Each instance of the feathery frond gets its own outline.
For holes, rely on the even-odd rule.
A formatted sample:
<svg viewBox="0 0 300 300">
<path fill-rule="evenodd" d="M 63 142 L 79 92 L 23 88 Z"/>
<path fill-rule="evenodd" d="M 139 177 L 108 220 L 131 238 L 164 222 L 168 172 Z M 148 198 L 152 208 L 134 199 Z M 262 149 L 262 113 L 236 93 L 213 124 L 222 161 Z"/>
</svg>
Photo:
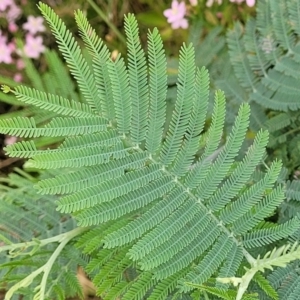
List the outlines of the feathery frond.
<svg viewBox="0 0 300 300">
<path fill-rule="evenodd" d="M 117 125 L 118 131 L 124 135 L 129 132 L 130 128 L 132 114 L 132 110 L 130 94 L 129 86 L 128 73 L 124 61 L 122 57 L 118 56 L 115 62 L 108 62 L 108 70 L 111 83 L 113 96 Z"/>
<path fill-rule="evenodd" d="M 166 63 L 166 59 L 163 47 L 161 38 L 157 29 L 154 28 L 153 32 L 148 31 L 148 50 L 149 72 L 149 99 L 150 99 L 148 128 L 146 138 L 146 148 L 153 156 L 159 148 L 161 142 L 166 114 L 166 105 L 167 83 Z"/>
<path fill-rule="evenodd" d="M 94 75 L 98 93 L 98 95 L 101 105 L 101 114 L 110 120 L 114 120 L 115 118 L 114 107 L 113 103 L 112 92 L 109 76 L 107 63 L 110 57 L 110 53 L 107 47 L 101 39 L 97 35 L 94 29 L 92 28 L 83 12 L 78 9 L 75 13 L 75 19 L 79 29 L 79 32 L 87 48 L 93 59 L 94 64 L 93 65 Z"/>
<path fill-rule="evenodd" d="M 296 232 L 300 227 L 298 217 L 288 223 L 267 228 L 259 228 L 261 222 L 272 215 L 285 197 L 284 185 L 277 182 L 282 164 L 278 161 L 273 162 L 266 171 L 260 166 L 268 140 L 268 132 L 261 130 L 241 161 L 237 159 L 247 133 L 250 116 L 250 104 L 242 104 L 228 136 L 223 134 L 226 111 L 224 92 L 216 91 L 212 117 L 209 128 L 205 129 L 209 92 L 209 77 L 206 68 L 196 69 L 194 47 L 184 45 L 180 50 L 177 86 L 177 98 L 169 127 L 166 128 L 166 61 L 161 39 L 156 29 L 148 34 L 149 53 L 147 61 L 139 41 L 137 23 L 133 15 L 126 16 L 125 27 L 128 43 L 128 65 L 120 54 L 115 61 L 109 60 L 109 52 L 88 23 L 82 12 L 76 11 L 76 21 L 85 44 L 92 58 L 91 70 L 82 57 L 79 47 L 63 23 L 46 4 L 40 4 L 40 8 L 58 41 L 60 49 L 81 89 L 87 104 L 23 87 L 16 87 L 13 92 L 19 100 L 60 114 L 42 128 L 30 119 L 0 120 L 1 132 L 12 132 L 24 137 L 51 136 L 66 138 L 56 149 L 39 150 L 32 140 L 26 141 L 7 147 L 10 154 L 31 157 L 26 166 L 51 170 L 52 177 L 46 177 L 35 185 L 36 191 L 46 197 L 57 195 L 57 210 L 71 215 L 80 227 L 63 236 L 59 249 L 67 249 L 66 242 L 74 248 L 73 239 L 79 239 L 75 246 L 91 258 L 88 264 L 82 263 L 97 289 L 97 293 L 104 299 L 141 299 L 145 297 L 164 299 L 169 296 L 187 297 L 193 288 L 184 283 L 204 284 L 218 276 L 233 277 L 245 260 L 252 264 L 261 262 L 250 255 L 249 248 L 269 244 Z M 255 63 L 245 62 L 247 81 L 243 84 L 250 90 L 253 86 L 251 68 Z M 272 259 L 277 255 L 273 253 L 262 261 L 262 269 L 273 266 Z M 289 258 L 280 264 L 285 265 L 297 256 L 299 251 L 294 247 Z M 240 44 L 241 32 L 233 33 L 235 47 Z M 221 283 L 213 290 L 216 294 L 222 287 L 225 296 L 228 286 Z M 261 173 L 260 179 L 253 179 L 256 167 Z M 65 280 L 74 285 L 74 279 L 67 276 Z M 166 139 L 162 141 L 162 131 L 166 130 Z M 59 283 L 54 288 L 62 295 Z M 30 222 L 39 225 L 37 219 Z M 242 74 L 244 69 L 236 67 Z"/>
<path fill-rule="evenodd" d="M 96 117 L 75 118 L 62 118 L 58 117 L 53 119 L 47 124 L 42 128 L 38 128 L 34 118 L 17 117 L 17 118 L 6 120 L 4 121 L 0 120 L 0 126 L 7 129 L 6 133 L 3 129 L 3 132 L 12 136 L 18 136 L 22 137 L 29 138 L 44 136 L 68 136 L 84 134 L 90 134 L 95 132 L 102 131 L 106 128 L 107 124 L 106 120 L 95 116 Z"/>
<path fill-rule="evenodd" d="M 80 88 L 84 96 L 86 101 L 90 106 L 92 110 L 97 112 L 97 114 L 101 113 L 101 100 L 99 99 L 94 78 L 92 73 L 87 63 L 83 57 L 80 50 L 79 46 L 70 32 L 65 25 L 61 20 L 49 6 L 41 2 L 40 2 L 38 7 L 51 29 L 51 30 L 55 37 L 58 44 L 58 47 L 65 59 L 65 60 L 69 67 L 72 74 L 77 81 Z"/>
<path fill-rule="evenodd" d="M 45 110 L 69 117 L 91 117 L 96 116 L 91 109 L 87 104 L 76 102 L 73 100 L 69 100 L 62 97 L 51 94 L 49 94 L 33 89 L 26 87 L 21 85 L 17 87 L 12 91 L 15 95 L 17 99 L 27 104 L 30 104 Z"/>
<path fill-rule="evenodd" d="M 179 63 L 178 78 L 177 91 L 178 95 L 174 110 L 166 138 L 161 150 L 161 160 L 163 165 L 168 166 L 173 163 L 176 155 L 181 147 L 182 140 L 185 134 L 185 130 L 188 124 L 191 111 L 195 96 L 194 91 L 194 78 L 195 74 L 194 49 L 191 44 L 188 46 L 184 45 L 181 49 L 179 56 L 180 58 Z"/>
<path fill-rule="evenodd" d="M 133 15 L 131 14 L 125 17 L 125 32 L 127 37 L 128 57 L 128 73 L 130 90 L 132 111 L 131 128 L 131 137 L 133 144 L 140 144 L 144 139 L 146 134 L 147 126 L 148 104 L 149 101 L 148 96 L 148 90 L 146 58 L 139 39 L 139 33 L 137 21 Z"/>
</svg>

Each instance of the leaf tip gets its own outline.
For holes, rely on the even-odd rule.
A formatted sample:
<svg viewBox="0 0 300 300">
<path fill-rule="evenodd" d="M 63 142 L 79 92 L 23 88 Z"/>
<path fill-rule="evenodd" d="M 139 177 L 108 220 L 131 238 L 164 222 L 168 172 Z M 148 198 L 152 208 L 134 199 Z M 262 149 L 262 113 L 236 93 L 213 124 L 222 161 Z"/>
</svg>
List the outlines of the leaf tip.
<svg viewBox="0 0 300 300">
<path fill-rule="evenodd" d="M 1 85 L 1 90 L 6 94 L 10 92 L 11 90 L 11 88 L 9 86 L 5 85 Z"/>
</svg>

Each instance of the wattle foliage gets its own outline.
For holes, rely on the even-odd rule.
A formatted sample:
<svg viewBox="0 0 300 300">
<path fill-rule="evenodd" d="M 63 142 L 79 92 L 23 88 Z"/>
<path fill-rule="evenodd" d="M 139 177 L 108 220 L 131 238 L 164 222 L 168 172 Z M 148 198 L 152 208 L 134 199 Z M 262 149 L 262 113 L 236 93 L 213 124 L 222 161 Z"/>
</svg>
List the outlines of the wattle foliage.
<svg viewBox="0 0 300 300">
<path fill-rule="evenodd" d="M 260 130 L 242 160 L 237 160 L 249 126 L 250 108 L 249 104 L 242 104 L 227 140 L 223 143 L 223 131 L 226 111 L 224 92 L 217 90 L 210 127 L 204 132 L 209 95 L 209 76 L 206 68 L 196 68 L 193 45 L 183 45 L 180 51 L 177 84 L 177 97 L 170 123 L 166 129 L 166 111 L 167 77 L 166 60 L 160 35 L 156 29 L 148 32 L 148 54 L 143 51 L 139 39 L 136 18 L 130 14 L 125 19 L 125 29 L 128 47 L 128 63 L 119 55 L 115 61 L 111 59 L 107 48 L 91 27 L 81 10 L 74 14 L 83 41 L 92 59 L 91 67 L 85 60 L 78 44 L 59 17 L 47 5 L 40 3 L 39 8 L 54 34 L 62 54 L 83 96 L 83 102 L 21 86 L 11 89 L 19 101 L 38 107 L 43 111 L 56 112 L 56 116 L 43 127 L 39 127 L 34 120 L 26 117 L 0 120 L 0 132 L 27 138 L 43 136 L 64 137 L 64 141 L 55 149 L 39 150 L 32 139 L 6 146 L 8 155 L 30 158 L 26 165 L 32 168 L 53 170 L 52 176 L 41 180 L 35 184 L 36 191 L 44 197 L 56 197 L 57 210 L 65 214 L 70 214 L 79 227 L 57 239 L 50 240 L 60 243 L 48 260 L 57 258 L 56 254 L 64 254 L 63 243 L 71 242 L 70 247 L 88 256 L 90 262 L 82 264 L 97 288 L 97 293 L 105 299 L 166 299 L 170 297 L 192 297 L 194 288 L 191 284 L 210 284 L 215 277 L 225 278 L 234 277 L 241 267 L 247 262 L 254 266 L 256 261 L 251 254 L 254 248 L 268 245 L 294 234 L 300 226 L 300 221 L 297 216 L 284 224 L 270 226 L 265 219 L 271 216 L 285 198 L 285 186 L 277 182 L 282 166 L 281 161 L 274 161 L 258 179 L 254 176 L 257 168 L 264 169 L 261 165 L 268 141 L 268 131 Z M 47 264 L 41 284 L 36 290 L 36 299 L 43 299 L 54 279 L 47 275 L 50 271 Z M 216 293 L 221 289 L 226 293 L 228 285 L 218 282 L 215 289 L 210 290 Z M 27 287 L 22 279 L 29 274 L 20 274 L 18 287 Z M 57 299 L 63 299 L 61 289 L 57 288 Z M 3 276 L 3 282 L 13 283 L 11 278 Z M 1 211 L 3 218 L 10 220 L 11 216 Z M 11 222 L 7 222 L 4 230 L 11 229 Z M 32 293 L 26 294 L 26 288 L 24 294 L 31 300 Z M 260 277 L 261 284 L 269 287 Z"/>
</svg>

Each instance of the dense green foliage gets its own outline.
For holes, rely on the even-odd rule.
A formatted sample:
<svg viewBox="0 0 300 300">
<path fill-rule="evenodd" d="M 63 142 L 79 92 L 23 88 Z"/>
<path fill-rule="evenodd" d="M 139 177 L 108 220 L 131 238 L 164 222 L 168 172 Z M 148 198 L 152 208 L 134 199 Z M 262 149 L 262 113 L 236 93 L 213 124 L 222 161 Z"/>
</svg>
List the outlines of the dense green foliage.
<svg viewBox="0 0 300 300">
<path fill-rule="evenodd" d="M 148 52 L 144 51 L 139 39 L 139 31 L 136 19 L 131 13 L 125 17 L 125 27 L 128 52 L 126 62 L 120 55 L 113 61 L 108 48 L 96 34 L 81 11 L 74 12 L 81 38 L 89 55 L 88 61 L 77 42 L 60 18 L 47 5 L 40 3 L 39 8 L 57 41 L 59 49 L 71 73 L 77 82 L 80 95 L 76 94 L 68 76 L 56 74 L 56 86 L 64 88 L 50 89 L 42 83 L 32 88 L 26 86 L 2 87 L 5 93 L 12 93 L 18 101 L 35 108 L 33 117 L 21 116 L 0 119 L 0 129 L 2 133 L 19 136 L 25 140 L 6 147 L 9 156 L 30 158 L 25 166 L 40 172 L 39 179 L 33 178 L 23 172 L 19 175 L 14 174 L 6 181 L 14 187 L 1 186 L 3 197 L 0 203 L 0 238 L 4 243 L 0 248 L 0 283 L 8 287 L 7 300 L 15 293 L 25 294 L 25 299 L 62 299 L 81 292 L 75 275 L 77 266 L 81 265 L 97 287 L 97 294 L 106 299 L 244 299 L 281 299 L 297 295 L 300 279 L 294 268 L 300 255 L 300 248 L 293 242 L 298 241 L 300 222 L 297 209 L 286 207 L 299 198 L 297 182 L 286 181 L 287 170 L 282 167 L 282 162 L 275 159 L 267 165 L 264 161 L 270 133 L 264 129 L 258 131 L 251 146 L 243 151 L 252 113 L 249 109 L 253 102 L 275 110 L 281 109 L 286 114 L 298 108 L 288 89 L 280 91 L 287 94 L 270 98 L 267 105 L 258 95 L 268 94 L 283 78 L 276 73 L 292 75 L 276 69 L 277 55 L 262 61 L 263 71 L 258 71 L 257 62 L 263 50 L 247 49 L 241 51 L 241 24 L 227 35 L 232 64 L 244 94 L 252 92 L 249 103 L 241 103 L 229 134 L 224 138 L 226 111 L 224 93 L 218 89 L 215 93 L 211 118 L 208 122 L 210 81 L 207 69 L 197 67 L 193 44 L 183 45 L 179 53 L 178 74 L 176 78 L 176 101 L 169 121 L 166 115 L 168 91 L 167 60 L 159 33 L 157 29 L 148 32 Z M 284 14 L 284 9 L 262 0 L 257 18 L 258 28 L 255 36 L 259 40 L 259 29 L 274 27 L 279 40 L 287 37 L 291 30 L 278 29 L 277 21 L 271 26 L 259 22 L 267 12 L 273 11 Z M 62 142 L 54 149 L 39 149 L 36 138 L 50 137 Z M 255 20 L 250 20 L 246 26 L 245 47 L 250 47 L 249 32 L 255 30 Z M 48 53 L 54 64 L 63 68 L 55 55 Z M 284 267 L 268 273 L 265 278 L 263 272 L 276 266 Z M 286 283 L 292 275 L 294 280 L 291 288 Z M 278 223 L 270 220 L 279 211 Z M 290 47 L 296 53 L 294 42 L 289 39 Z M 45 116 L 42 123 L 36 117 L 40 115 Z M 290 55 L 285 47 L 281 54 Z M 292 103 L 280 101 L 280 96 Z M 294 245 L 281 246 L 288 241 Z M 265 126 L 264 119 L 258 119 Z"/>
<path fill-rule="evenodd" d="M 300 34 L 299 13 L 297 9 L 300 5 L 298 0 L 290 0 L 288 1 L 258 1 L 256 19 L 249 19 L 244 29 L 240 23 L 236 23 L 233 30 L 228 31 L 227 38 L 231 65 L 234 75 L 221 85 L 225 92 L 231 95 L 236 103 L 247 102 L 251 105 L 251 128 L 255 130 L 266 127 L 270 133 L 269 147 L 273 149 L 272 154 L 282 160 L 291 173 L 300 165 L 299 150 L 299 110 L 300 106 L 298 85 L 299 79 L 300 56 L 299 41 Z"/>
</svg>

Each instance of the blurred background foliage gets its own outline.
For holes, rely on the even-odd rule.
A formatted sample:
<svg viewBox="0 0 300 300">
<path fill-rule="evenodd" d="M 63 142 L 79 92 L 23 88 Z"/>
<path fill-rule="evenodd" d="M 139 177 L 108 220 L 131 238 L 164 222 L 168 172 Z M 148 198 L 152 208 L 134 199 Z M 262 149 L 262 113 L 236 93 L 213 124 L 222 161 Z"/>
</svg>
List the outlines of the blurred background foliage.
<svg viewBox="0 0 300 300">
<path fill-rule="evenodd" d="M 188 29 L 181 29 L 173 30 L 162 13 L 172 5 L 170 0 L 157 1 L 151 0 L 81 0 L 77 1 L 63 0 L 45 0 L 43 2 L 53 7 L 58 15 L 64 20 L 68 28 L 76 35 L 78 34 L 76 24 L 74 20 L 74 11 L 79 8 L 85 12 L 91 24 L 94 28 L 99 36 L 105 40 L 111 50 L 116 50 L 125 54 L 125 41 L 123 23 L 124 15 L 130 12 L 134 13 L 139 23 L 142 41 L 145 42 L 148 29 L 158 28 L 163 38 L 168 57 L 178 56 L 178 51 L 183 42 L 191 41 L 198 43 L 212 31 L 215 31 L 218 27 L 219 34 L 224 36 L 228 28 L 232 28 L 234 21 L 238 20 L 244 24 L 249 17 L 255 14 L 255 7 L 250 8 L 244 3 L 239 5 L 226 0 L 220 5 L 216 2 L 210 7 L 206 7 L 206 0 L 199 0 L 196 6 L 193 6 L 186 0 L 186 15 L 189 25 Z M 39 12 L 36 5 L 39 1 L 33 0 L 14 0 L 21 11 L 15 22 L 18 27 L 17 31 L 11 32 L 9 29 L 9 20 L 7 19 L 6 12 L 0 12 L 0 29 L 2 33 L 8 36 L 8 40 L 19 39 L 25 43 L 24 31 L 21 26 L 26 22 L 28 16 L 39 16 Z M 49 49 L 57 50 L 57 46 L 49 30 L 42 33 L 43 37 L 44 45 Z M 6 76 L 13 79 L 15 68 L 14 64 L 5 64 L 1 63 L 1 76 Z M 47 68 L 47 63 L 42 56 L 35 63 L 41 73 L 45 72 Z M 210 46 L 212 51 L 216 46 L 213 42 Z M 207 58 L 203 57 L 203 61 L 198 63 L 205 64 Z"/>
</svg>

